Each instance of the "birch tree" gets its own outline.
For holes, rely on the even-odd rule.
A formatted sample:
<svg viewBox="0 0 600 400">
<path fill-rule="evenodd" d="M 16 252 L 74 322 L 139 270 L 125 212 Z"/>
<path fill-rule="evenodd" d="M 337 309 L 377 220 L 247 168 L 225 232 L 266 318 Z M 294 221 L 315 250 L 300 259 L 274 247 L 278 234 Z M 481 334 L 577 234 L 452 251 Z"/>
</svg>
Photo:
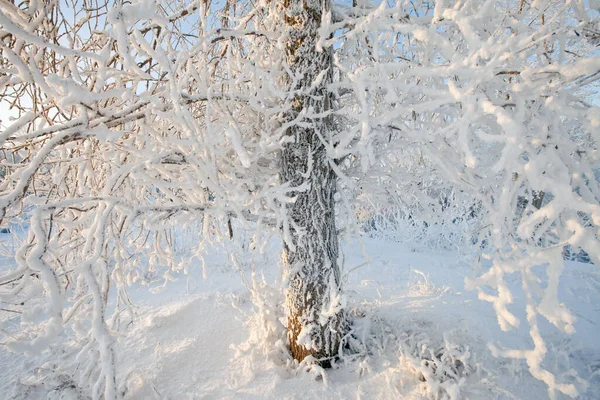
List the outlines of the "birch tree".
<svg viewBox="0 0 600 400">
<path fill-rule="evenodd" d="M 285 23 L 288 28 L 286 48 L 287 61 L 290 66 L 291 78 L 295 80 L 290 88 L 294 93 L 288 113 L 290 121 L 302 120 L 303 124 L 293 124 L 286 133 L 281 159 L 281 182 L 297 189 L 290 193 L 296 200 L 286 208 L 289 216 L 282 229 L 291 231 L 289 237 L 284 246 L 284 260 L 291 272 L 289 278 L 290 282 L 287 294 L 288 312 L 288 324 L 291 352 L 296 359 L 302 360 L 308 355 L 327 360 L 337 353 L 344 326 L 343 302 L 340 289 L 340 269 L 338 263 L 338 241 L 335 220 L 336 177 L 325 147 L 331 140 L 332 127 L 330 114 L 333 106 L 327 89 L 333 80 L 333 67 L 330 49 L 317 49 L 318 31 L 321 26 L 321 20 L 330 10 L 329 1 L 308 1 L 291 0 L 285 3 Z"/>
<path fill-rule="evenodd" d="M 340 221 L 348 221 L 359 194 L 393 193 L 418 195 L 424 213 L 432 196 L 418 175 L 474 200 L 480 225 L 473 240 L 492 266 L 488 272 L 466 283 L 495 308 L 500 326 L 507 331 L 520 323 L 506 308 L 513 298 L 503 279 L 513 273 L 522 277 L 533 349 L 492 349 L 495 355 L 525 360 L 532 374 L 547 384 L 550 391 L 576 396 L 581 384 L 559 379 L 542 367 L 547 350 L 537 328 L 537 318 L 545 318 L 568 335 L 576 320 L 557 299 L 556 290 L 563 267 L 564 246 L 585 250 L 598 265 L 599 186 L 597 81 L 599 76 L 597 11 L 580 1 L 461 1 L 340 2 L 297 0 L 263 2 L 139 1 L 52 0 L 46 1 L 0 2 L 1 102 L 9 118 L 3 118 L 0 134 L 0 226 L 23 224 L 27 232 L 14 256 L 16 268 L 0 278 L 2 300 L 33 305 L 22 314 L 23 329 L 8 347 L 31 353 L 76 343 L 77 359 L 63 353 L 65 369 L 83 361 L 77 377 L 95 398 L 119 398 L 112 332 L 120 329 L 130 310 L 126 287 L 161 273 L 165 283 L 189 264 L 173 256 L 170 227 L 201 219 L 204 233 L 231 236 L 231 219 L 236 219 L 259 239 L 262 229 L 281 232 L 289 285 L 286 290 L 287 324 L 290 352 L 299 362 L 309 356 L 326 366 L 334 362 L 349 326 L 341 284 L 338 236 Z M 537 282 L 535 266 L 542 266 L 551 279 L 544 289 Z M 529 199 L 516 219 L 519 197 Z M 108 307 L 110 296 L 116 297 L 115 308 Z"/>
</svg>

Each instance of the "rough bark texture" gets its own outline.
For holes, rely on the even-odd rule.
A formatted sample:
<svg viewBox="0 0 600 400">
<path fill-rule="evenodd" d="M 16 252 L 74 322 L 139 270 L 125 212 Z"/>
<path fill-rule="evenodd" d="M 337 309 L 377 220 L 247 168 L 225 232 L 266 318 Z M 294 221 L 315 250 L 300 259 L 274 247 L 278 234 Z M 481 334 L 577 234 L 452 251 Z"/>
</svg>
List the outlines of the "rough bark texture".
<svg viewBox="0 0 600 400">
<path fill-rule="evenodd" d="M 288 206 L 289 233 L 288 240 L 284 247 L 284 259 L 290 272 L 287 296 L 288 318 L 288 332 L 292 355 L 299 361 L 310 355 L 320 360 L 322 365 L 327 366 L 338 351 L 344 322 L 344 314 L 340 293 L 340 272 L 338 262 L 338 242 L 335 225 L 334 196 L 336 189 L 336 176 L 329 163 L 323 141 L 330 137 L 328 118 L 315 118 L 310 116 L 327 110 L 331 107 L 325 86 L 332 80 L 331 52 L 327 50 L 317 51 L 318 32 L 324 7 L 328 7 L 328 0 L 286 0 L 285 5 L 285 22 L 289 29 L 287 45 L 287 59 L 294 77 L 298 79 L 291 89 L 302 91 L 294 99 L 293 108 L 289 115 L 290 120 L 305 115 L 302 126 L 295 125 L 287 131 L 289 141 L 284 147 L 281 166 L 281 181 L 295 187 L 305 187 L 291 193 L 297 200 Z"/>
</svg>

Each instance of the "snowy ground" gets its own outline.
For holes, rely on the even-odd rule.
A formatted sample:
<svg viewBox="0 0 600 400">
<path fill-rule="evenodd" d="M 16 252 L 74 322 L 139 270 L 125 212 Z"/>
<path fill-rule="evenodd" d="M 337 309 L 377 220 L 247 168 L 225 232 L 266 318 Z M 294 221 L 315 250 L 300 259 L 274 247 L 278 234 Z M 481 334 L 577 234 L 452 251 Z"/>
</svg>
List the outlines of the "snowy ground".
<svg viewBox="0 0 600 400">
<path fill-rule="evenodd" d="M 288 359 L 275 338 L 261 339 L 260 333 L 268 329 L 269 316 L 264 312 L 271 311 L 271 324 L 278 319 L 277 310 L 265 310 L 258 316 L 249 292 L 237 271 L 218 262 L 210 263 L 205 280 L 199 267 L 169 286 L 161 294 L 151 295 L 146 288 L 132 288 L 131 296 L 137 306 L 136 315 L 127 336 L 120 338 L 117 354 L 121 377 L 129 399 L 415 399 L 457 394 L 462 398 L 481 399 L 505 398 L 540 399 L 548 397 L 545 385 L 531 377 L 522 362 L 494 358 L 487 347 L 489 342 L 514 348 L 531 348 L 531 342 L 527 333 L 522 298 L 517 297 L 512 309 L 523 322 L 520 330 L 508 332 L 500 331 L 492 305 L 477 300 L 477 293 L 464 291 L 464 277 L 478 273 L 452 253 L 414 253 L 397 243 L 365 238 L 361 243 L 354 241 L 344 245 L 346 270 L 364 264 L 348 273 L 346 287 L 352 312 L 356 317 L 356 341 L 365 345 L 365 351 L 354 360 L 348 359 L 337 368 L 323 372 L 307 366 L 298 367 Z M 563 276 L 560 298 L 577 316 L 576 333 L 567 337 L 548 324 L 541 324 L 544 336 L 557 356 L 551 357 L 547 367 L 552 370 L 552 364 L 563 369 L 567 363 L 589 382 L 589 390 L 580 398 L 589 399 L 600 398 L 600 272 L 591 264 L 570 263 Z M 18 398 L 20 388 L 14 384 L 34 365 L 0 347 L 0 399 Z M 452 354 L 458 379 L 423 379 L 423 360 L 412 356 L 424 349 Z M 3 324 L 17 323 L 18 315 L 1 314 Z M 274 263 L 264 271 L 268 281 L 278 274 Z"/>
</svg>

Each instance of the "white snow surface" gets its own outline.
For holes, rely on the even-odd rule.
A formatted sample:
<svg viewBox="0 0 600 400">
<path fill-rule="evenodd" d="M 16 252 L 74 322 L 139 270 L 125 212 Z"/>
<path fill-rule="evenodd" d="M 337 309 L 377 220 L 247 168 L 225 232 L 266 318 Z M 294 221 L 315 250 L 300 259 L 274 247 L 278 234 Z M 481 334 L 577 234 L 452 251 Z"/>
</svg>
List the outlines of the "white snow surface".
<svg viewBox="0 0 600 400">
<path fill-rule="evenodd" d="M 130 295 L 136 307 L 134 319 L 125 335 L 119 338 L 116 350 L 119 381 L 127 399 L 423 399 L 429 398 L 512 399 L 542 399 L 548 397 L 546 385 L 530 376 L 524 362 L 493 357 L 487 345 L 523 348 L 533 347 L 525 328 L 502 333 L 492 305 L 477 299 L 477 292 L 464 290 L 464 277 L 477 274 L 471 265 L 450 252 L 417 253 L 395 242 L 365 238 L 344 243 L 345 270 L 349 271 L 345 285 L 350 313 L 354 316 L 357 339 L 368 345 L 362 354 L 325 371 L 307 364 L 299 365 L 288 358 L 282 345 L 272 338 L 260 338 L 261 319 L 240 274 L 220 257 L 208 260 L 207 277 L 203 278 L 200 264 L 157 295 L 143 287 L 132 287 Z M 600 397 L 600 274 L 594 265 L 569 262 L 561 278 L 559 297 L 577 317 L 574 334 L 566 336 L 550 323 L 539 323 L 543 335 L 553 352 L 547 369 L 570 366 L 588 381 L 589 387 L 579 398 L 592 399 Z M 0 347 L 0 399 L 78 398 L 75 393 L 48 384 L 35 390 L 22 385 L 34 371 L 36 363 Z M 428 348 L 454 354 L 460 360 L 458 381 L 422 377 L 426 360 L 413 355 Z M 277 246 L 271 246 L 273 265 L 265 266 L 264 277 L 271 283 L 278 274 Z M 510 310 L 524 321 L 524 297 L 516 295 Z M 18 315 L 1 312 L 2 327 L 18 323 Z M 520 287 L 516 278 L 513 286 Z M 244 270 L 246 280 L 250 272 Z"/>
</svg>

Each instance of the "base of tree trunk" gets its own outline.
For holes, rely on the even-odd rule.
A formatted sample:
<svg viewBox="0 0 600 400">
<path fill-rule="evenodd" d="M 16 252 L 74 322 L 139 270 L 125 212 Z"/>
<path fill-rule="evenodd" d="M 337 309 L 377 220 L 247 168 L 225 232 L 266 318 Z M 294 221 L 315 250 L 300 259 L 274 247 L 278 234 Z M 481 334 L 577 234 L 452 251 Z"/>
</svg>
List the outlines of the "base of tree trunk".
<svg viewBox="0 0 600 400">
<path fill-rule="evenodd" d="M 332 361 L 337 358 L 337 351 L 338 347 L 336 347 L 335 352 L 328 353 L 327 351 L 310 349 L 294 340 L 294 337 L 297 338 L 301 328 L 297 323 L 293 326 L 288 324 L 288 331 L 290 342 L 290 351 L 294 359 L 301 362 L 308 357 L 313 357 L 318 365 L 324 368 L 330 368 L 332 365 Z"/>
<path fill-rule="evenodd" d="M 321 349 L 317 350 L 308 348 L 303 344 L 298 343 L 297 339 L 301 331 L 302 327 L 298 320 L 295 318 L 288 318 L 288 337 L 290 345 L 290 351 L 294 359 L 301 362 L 308 357 L 313 357 L 318 365 L 324 368 L 330 368 L 332 365 L 332 361 L 338 358 L 338 352 L 340 343 L 344 333 L 342 328 L 345 326 L 342 312 L 338 317 L 340 326 L 337 333 L 335 335 L 332 345 L 329 349 Z M 325 329 L 324 328 L 320 335 L 322 338 L 325 334 Z"/>
<path fill-rule="evenodd" d="M 346 313 L 342 307 L 336 314 L 327 316 L 326 321 L 321 313 L 323 306 L 330 307 L 326 304 L 329 290 L 339 291 L 340 289 L 337 284 L 330 288 L 322 282 L 316 285 L 307 283 L 300 273 L 291 279 L 286 296 L 288 311 L 287 323 L 290 351 L 293 357 L 300 362 L 311 356 L 321 367 L 329 368 L 334 360 L 338 357 L 341 343 L 347 328 Z"/>
</svg>

